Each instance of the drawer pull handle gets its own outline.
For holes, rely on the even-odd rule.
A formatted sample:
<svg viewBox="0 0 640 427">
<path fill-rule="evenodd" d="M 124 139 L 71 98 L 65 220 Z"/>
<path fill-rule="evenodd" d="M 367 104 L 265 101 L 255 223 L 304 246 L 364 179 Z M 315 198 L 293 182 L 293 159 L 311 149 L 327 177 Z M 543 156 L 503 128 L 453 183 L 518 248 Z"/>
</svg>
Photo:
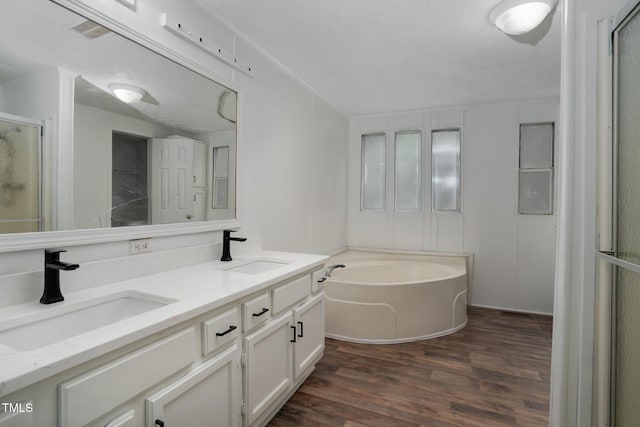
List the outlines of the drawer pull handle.
<svg viewBox="0 0 640 427">
<path fill-rule="evenodd" d="M 301 338 L 303 337 L 303 322 L 299 321 L 297 323 L 299 327 L 299 334 L 297 336 Z"/>
<path fill-rule="evenodd" d="M 293 329 L 293 337 L 290 341 L 290 342 L 295 343 L 296 343 L 296 337 L 297 335 L 296 330 L 296 326 L 291 326 L 289 327 Z"/>
<path fill-rule="evenodd" d="M 165 423 L 161 420 L 160 419 L 156 419 L 154 424 L 160 427 L 164 427 L 165 425 Z"/>
<path fill-rule="evenodd" d="M 231 332 L 238 328 L 236 327 L 238 326 L 231 325 L 226 331 L 222 332 L 218 332 L 217 331 L 216 336 L 222 336 L 226 335 Z"/>
<path fill-rule="evenodd" d="M 269 311 L 269 309 L 267 308 L 263 308 L 261 312 L 257 313 L 253 313 L 252 315 L 253 317 L 257 317 L 261 316 Z"/>
</svg>

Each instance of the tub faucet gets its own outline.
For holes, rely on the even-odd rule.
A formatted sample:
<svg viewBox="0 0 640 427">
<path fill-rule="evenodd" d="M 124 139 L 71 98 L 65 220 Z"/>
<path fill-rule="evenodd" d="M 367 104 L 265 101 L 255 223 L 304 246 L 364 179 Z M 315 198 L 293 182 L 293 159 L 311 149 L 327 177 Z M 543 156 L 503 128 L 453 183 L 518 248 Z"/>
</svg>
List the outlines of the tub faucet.
<svg viewBox="0 0 640 427">
<path fill-rule="evenodd" d="M 230 252 L 230 241 L 238 241 L 243 242 L 247 240 L 246 238 L 242 238 L 232 237 L 230 235 L 231 232 L 235 232 L 238 230 L 232 230 L 226 229 L 228 230 L 223 230 L 223 250 L 222 254 L 221 261 L 231 261 L 232 259 Z"/>
<path fill-rule="evenodd" d="M 59 261 L 60 253 L 65 252 L 67 250 L 57 249 L 45 249 L 45 258 L 44 263 L 45 271 L 44 290 L 39 303 L 48 304 L 59 302 L 65 300 L 61 293 L 60 286 L 59 270 L 63 270 L 68 271 L 78 269 L 80 265 Z"/>
<path fill-rule="evenodd" d="M 336 269 L 341 268 L 345 268 L 345 264 L 336 264 L 325 268 L 324 276 L 323 278 L 319 280 L 319 282 L 323 282 L 327 279 L 331 277 L 331 273 Z"/>
</svg>

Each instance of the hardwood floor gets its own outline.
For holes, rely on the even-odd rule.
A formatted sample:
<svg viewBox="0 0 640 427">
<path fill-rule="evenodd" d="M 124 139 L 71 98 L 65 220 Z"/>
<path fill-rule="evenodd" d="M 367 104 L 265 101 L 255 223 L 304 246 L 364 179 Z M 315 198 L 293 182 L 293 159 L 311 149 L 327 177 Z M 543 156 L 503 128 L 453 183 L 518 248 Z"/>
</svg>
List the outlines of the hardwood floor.
<svg viewBox="0 0 640 427">
<path fill-rule="evenodd" d="M 342 426 L 346 427 L 373 426 L 544 426 L 548 425 L 552 318 L 547 316 L 525 315 L 470 307 L 468 313 L 469 320 L 465 328 L 449 336 L 410 343 L 386 345 L 365 345 L 327 339 L 325 354 L 312 374 L 268 425 L 272 427 L 307 426 Z"/>
</svg>

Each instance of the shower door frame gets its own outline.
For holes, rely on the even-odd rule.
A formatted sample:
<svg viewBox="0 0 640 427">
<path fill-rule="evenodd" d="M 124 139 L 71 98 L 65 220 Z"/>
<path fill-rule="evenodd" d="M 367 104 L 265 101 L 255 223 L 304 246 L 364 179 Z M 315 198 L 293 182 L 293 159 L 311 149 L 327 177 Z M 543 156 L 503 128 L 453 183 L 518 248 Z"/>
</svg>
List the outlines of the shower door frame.
<svg viewBox="0 0 640 427">
<path fill-rule="evenodd" d="M 616 425 L 616 390 L 617 304 L 616 297 L 617 269 L 622 268 L 640 274 L 640 265 L 618 258 L 618 165 L 619 131 L 618 127 L 619 111 L 619 33 L 632 19 L 640 17 L 640 0 L 631 0 L 622 8 L 614 19 L 609 21 L 609 52 L 611 59 L 610 101 L 611 139 L 608 143 L 610 148 L 610 164 L 604 166 L 604 174 L 598 177 L 597 185 L 605 189 L 605 195 L 599 200 L 601 210 L 607 206 L 610 210 L 606 213 L 609 217 L 597 224 L 598 249 L 596 249 L 597 291 L 604 287 L 605 292 L 600 313 L 605 316 L 603 335 L 608 335 L 596 340 L 595 351 L 597 355 L 599 345 L 607 343 L 608 353 L 604 362 L 596 360 L 594 364 L 594 377 L 607 378 L 601 383 L 594 381 L 599 390 L 594 387 L 594 421 L 606 419 L 611 427 Z M 603 395 L 609 396 L 605 406 L 600 400 Z M 608 172 L 609 183 L 603 182 L 605 173 Z M 607 413 L 598 413 L 603 410 Z"/>
</svg>

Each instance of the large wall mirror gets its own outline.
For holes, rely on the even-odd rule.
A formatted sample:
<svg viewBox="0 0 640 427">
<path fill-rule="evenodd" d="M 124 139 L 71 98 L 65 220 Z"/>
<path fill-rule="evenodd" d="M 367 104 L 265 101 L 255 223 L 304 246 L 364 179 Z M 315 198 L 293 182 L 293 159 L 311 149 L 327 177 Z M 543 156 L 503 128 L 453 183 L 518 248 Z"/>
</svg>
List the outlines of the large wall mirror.
<svg viewBox="0 0 640 427">
<path fill-rule="evenodd" d="M 235 215 L 235 173 L 237 93 L 230 89 L 49 0 L 2 0 L 0 21 L 0 233 L 92 229 L 233 219 Z"/>
</svg>

